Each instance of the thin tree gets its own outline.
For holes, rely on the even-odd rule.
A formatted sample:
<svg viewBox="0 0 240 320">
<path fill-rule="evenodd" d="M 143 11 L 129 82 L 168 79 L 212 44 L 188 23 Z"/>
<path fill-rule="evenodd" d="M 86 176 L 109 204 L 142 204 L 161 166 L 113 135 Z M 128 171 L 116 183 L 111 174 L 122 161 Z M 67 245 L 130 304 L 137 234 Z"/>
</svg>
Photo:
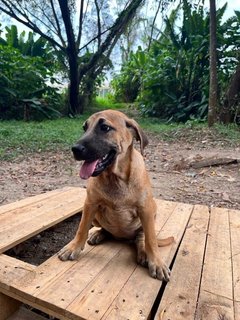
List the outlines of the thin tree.
<svg viewBox="0 0 240 320">
<path fill-rule="evenodd" d="M 210 75 L 209 96 L 208 117 L 208 126 L 210 127 L 214 125 L 214 124 L 217 120 L 218 98 L 217 89 L 218 85 L 217 74 L 217 45 L 216 24 L 216 5 L 215 0 L 210 0 L 210 49 L 209 53 L 210 59 Z"/>
</svg>

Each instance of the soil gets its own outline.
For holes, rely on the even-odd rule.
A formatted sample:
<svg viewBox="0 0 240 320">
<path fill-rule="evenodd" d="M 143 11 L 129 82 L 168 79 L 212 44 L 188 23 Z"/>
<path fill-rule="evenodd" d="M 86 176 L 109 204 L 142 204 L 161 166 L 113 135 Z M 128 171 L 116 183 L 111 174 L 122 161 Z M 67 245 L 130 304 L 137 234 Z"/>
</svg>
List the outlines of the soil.
<svg viewBox="0 0 240 320">
<path fill-rule="evenodd" d="M 188 129 L 185 133 L 184 130 L 174 132 L 172 136 L 164 139 L 159 136 L 152 134 L 148 135 L 150 142 L 145 151 L 145 160 L 152 182 L 153 190 L 155 197 L 167 200 L 196 204 L 223 207 L 240 210 L 240 164 L 238 160 L 230 164 L 204 167 L 196 169 L 190 166 L 192 162 L 213 157 L 218 158 L 226 158 L 240 159 L 240 144 L 232 141 L 216 137 L 212 130 L 204 129 L 198 130 Z M 13 162 L 2 161 L 0 168 L 0 204 L 6 204 L 23 198 L 66 186 L 86 186 L 86 182 L 79 178 L 79 170 L 80 164 L 73 160 L 70 150 L 32 154 L 17 158 Z M 80 216 L 71 218 L 31 239 L 8 252 L 10 254 L 30 263 L 38 265 L 58 251 L 74 237 Z"/>
</svg>

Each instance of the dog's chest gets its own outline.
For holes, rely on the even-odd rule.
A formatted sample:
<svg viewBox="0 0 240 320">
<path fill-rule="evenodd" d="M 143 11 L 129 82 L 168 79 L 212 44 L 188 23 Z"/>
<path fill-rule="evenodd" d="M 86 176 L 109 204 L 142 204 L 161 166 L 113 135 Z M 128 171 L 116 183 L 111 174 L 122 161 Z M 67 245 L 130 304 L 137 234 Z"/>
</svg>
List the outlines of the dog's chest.
<svg viewBox="0 0 240 320">
<path fill-rule="evenodd" d="M 132 206 L 116 205 L 110 206 L 105 204 L 101 204 L 97 213 L 95 217 L 98 223 L 105 229 L 116 237 L 120 238 L 124 238 L 131 239 L 135 237 L 136 231 L 140 228 L 141 224 L 140 220 L 137 213 L 137 209 Z"/>
</svg>

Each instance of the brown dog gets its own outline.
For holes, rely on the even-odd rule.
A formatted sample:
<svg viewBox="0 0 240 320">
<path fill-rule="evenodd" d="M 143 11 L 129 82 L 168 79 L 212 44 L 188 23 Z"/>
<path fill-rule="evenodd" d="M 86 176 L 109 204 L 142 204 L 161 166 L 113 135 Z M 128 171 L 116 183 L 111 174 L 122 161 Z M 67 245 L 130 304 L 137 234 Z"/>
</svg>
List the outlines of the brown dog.
<svg viewBox="0 0 240 320">
<path fill-rule="evenodd" d="M 156 236 L 154 222 L 156 211 L 156 205 L 153 197 L 149 179 L 142 156 L 133 146 L 134 136 L 140 143 L 141 154 L 148 143 L 146 136 L 135 121 L 118 111 L 106 110 L 92 115 L 84 124 L 85 134 L 72 149 L 74 156 L 76 160 L 84 160 L 79 176 L 84 179 L 89 179 L 87 189 L 87 197 L 84 205 L 82 218 L 77 232 L 74 239 L 60 251 L 59 256 L 61 260 L 76 260 L 84 247 L 92 223 L 101 229 L 93 234 L 88 241 L 89 244 L 95 245 L 100 243 L 110 234 L 117 238 L 132 239 L 136 240 L 138 263 L 144 266 L 148 266 L 150 275 L 154 278 L 169 280 L 170 272 L 168 268 L 163 262 L 159 254 L 158 245 L 165 245 L 172 242 L 172 238 L 165 239 L 160 244 Z"/>
</svg>

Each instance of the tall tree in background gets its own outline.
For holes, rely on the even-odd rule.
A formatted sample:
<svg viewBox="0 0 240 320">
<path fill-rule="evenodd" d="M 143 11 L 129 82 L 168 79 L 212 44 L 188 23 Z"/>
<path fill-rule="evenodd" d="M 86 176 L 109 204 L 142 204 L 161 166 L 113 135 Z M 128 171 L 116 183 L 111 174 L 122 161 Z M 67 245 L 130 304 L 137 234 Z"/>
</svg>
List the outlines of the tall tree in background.
<svg viewBox="0 0 240 320">
<path fill-rule="evenodd" d="M 13 18 L 29 28 L 50 42 L 55 49 L 69 75 L 69 113 L 74 114 L 82 113 L 94 88 L 94 83 L 109 62 L 109 57 L 120 36 L 126 29 L 129 23 L 135 15 L 138 8 L 143 4 L 144 0 L 138 0 L 126 1 L 124 8 L 115 20 L 110 15 L 110 1 L 104 0 L 83 0 L 79 1 L 55 0 L 0 0 L 0 11 L 5 14 Z M 77 3 L 81 6 L 77 9 Z M 77 25 L 73 22 L 78 22 Z"/>
<path fill-rule="evenodd" d="M 209 53 L 210 59 L 210 74 L 209 95 L 208 120 L 208 125 L 209 127 L 213 126 L 217 119 L 218 98 L 217 91 L 217 43 L 216 22 L 216 5 L 215 0 L 210 0 L 210 49 Z"/>
</svg>

